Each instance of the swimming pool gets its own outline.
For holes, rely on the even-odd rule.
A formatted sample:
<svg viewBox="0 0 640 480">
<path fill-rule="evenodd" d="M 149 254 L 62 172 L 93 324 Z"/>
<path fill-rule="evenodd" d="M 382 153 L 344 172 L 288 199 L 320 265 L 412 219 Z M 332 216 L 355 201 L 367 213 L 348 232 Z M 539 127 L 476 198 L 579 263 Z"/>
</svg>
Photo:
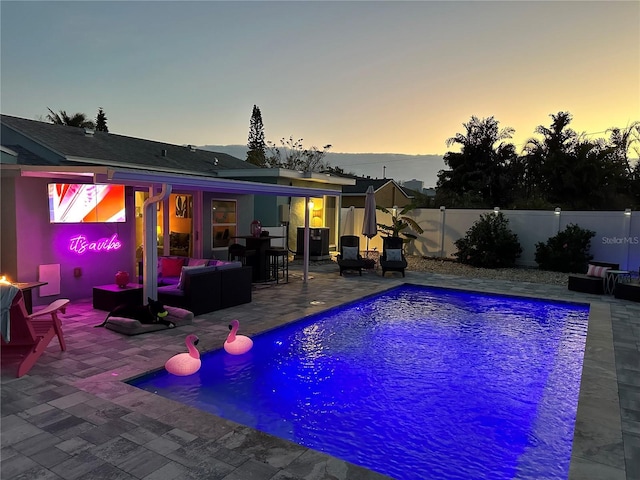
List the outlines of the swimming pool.
<svg viewBox="0 0 640 480">
<path fill-rule="evenodd" d="M 589 310 L 586 305 L 405 285 L 355 303 L 344 305 L 254 337 L 254 348 L 246 355 L 234 357 L 221 350 L 203 356 L 203 365 L 196 375 L 181 378 L 158 372 L 128 383 L 399 479 L 454 479 L 567 478 Z"/>
</svg>

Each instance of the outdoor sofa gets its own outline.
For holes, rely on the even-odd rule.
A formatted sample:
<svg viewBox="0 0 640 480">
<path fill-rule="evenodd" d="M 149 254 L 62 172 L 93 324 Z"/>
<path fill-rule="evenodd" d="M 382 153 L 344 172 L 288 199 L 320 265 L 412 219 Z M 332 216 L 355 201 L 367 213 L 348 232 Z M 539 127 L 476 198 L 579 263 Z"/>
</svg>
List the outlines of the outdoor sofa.
<svg viewBox="0 0 640 480">
<path fill-rule="evenodd" d="M 164 259 L 181 257 L 161 257 L 159 262 L 158 289 L 158 300 L 164 304 L 188 310 L 198 315 L 250 302 L 252 298 L 252 268 L 243 266 L 240 262 L 228 262 L 216 260 L 194 259 L 183 258 L 181 267 L 179 261 L 171 262 Z"/>
<path fill-rule="evenodd" d="M 572 274 L 568 276 L 568 289 L 574 291 L 602 295 L 604 292 L 605 273 L 598 273 L 598 275 L 590 275 L 588 274 L 590 270 L 588 269 L 586 274 Z M 588 265 L 596 267 L 605 267 L 614 270 L 619 270 L 619 264 L 595 261 L 591 261 Z"/>
</svg>

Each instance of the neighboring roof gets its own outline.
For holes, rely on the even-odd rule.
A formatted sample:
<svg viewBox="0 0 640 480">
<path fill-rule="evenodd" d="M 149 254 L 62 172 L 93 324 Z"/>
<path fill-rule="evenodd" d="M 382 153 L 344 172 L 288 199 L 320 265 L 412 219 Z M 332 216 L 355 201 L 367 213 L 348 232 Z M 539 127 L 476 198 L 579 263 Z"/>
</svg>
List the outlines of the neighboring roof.
<svg viewBox="0 0 640 480">
<path fill-rule="evenodd" d="M 255 169 L 256 167 L 242 160 L 223 153 L 193 149 L 188 146 L 181 146 L 104 132 L 95 132 L 91 135 L 86 135 L 83 128 L 71 127 L 15 117 L 2 114 L 0 118 L 2 124 L 65 158 L 60 165 L 96 164 L 108 166 L 133 166 L 171 171 L 216 175 L 218 171 L 229 169 Z M 29 150 L 23 149 L 19 153 L 19 163 L 31 165 L 51 165 L 52 163 L 35 155 L 21 155 Z M 15 151 L 15 146 L 9 147 Z"/>
<path fill-rule="evenodd" d="M 365 195 L 367 189 L 371 184 L 374 188 L 375 193 L 388 184 L 391 183 L 408 197 L 412 197 L 405 190 L 392 179 L 374 179 L 359 177 L 355 177 L 356 182 L 355 185 L 345 185 L 343 188 L 343 196 L 356 196 Z"/>
</svg>

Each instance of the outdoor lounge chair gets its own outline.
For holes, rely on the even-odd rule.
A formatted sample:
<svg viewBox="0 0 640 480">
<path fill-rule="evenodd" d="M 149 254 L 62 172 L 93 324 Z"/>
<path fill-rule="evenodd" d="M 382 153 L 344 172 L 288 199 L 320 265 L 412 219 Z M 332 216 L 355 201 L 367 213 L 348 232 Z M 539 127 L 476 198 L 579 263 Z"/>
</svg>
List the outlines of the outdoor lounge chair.
<svg viewBox="0 0 640 480">
<path fill-rule="evenodd" d="M 8 359 L 19 358 L 20 362 L 17 371 L 17 377 L 21 377 L 30 371 L 49 344 L 53 338 L 57 336 L 62 351 L 67 350 L 61 327 L 61 322 L 58 316 L 58 311 L 64 312 L 66 307 L 69 303 L 69 299 L 58 299 L 45 308 L 30 315 L 26 311 L 22 292 L 18 291 L 11 304 L 9 316 L 10 335 L 7 343 L 2 338 L 1 351 L 2 362 L 5 363 Z"/>
<path fill-rule="evenodd" d="M 362 275 L 362 269 L 365 265 L 364 260 L 360 253 L 359 244 L 360 240 L 358 236 L 350 235 L 345 235 L 340 238 L 340 252 L 337 256 L 337 260 L 340 270 L 340 276 L 346 270 L 358 271 L 359 274 Z"/>
<path fill-rule="evenodd" d="M 405 269 L 408 265 L 403 252 L 403 239 L 399 237 L 385 237 L 383 240 L 383 251 L 380 259 L 380 263 L 382 270 L 382 276 L 384 276 L 387 271 L 394 271 L 401 272 L 403 277 L 405 276 Z"/>
</svg>

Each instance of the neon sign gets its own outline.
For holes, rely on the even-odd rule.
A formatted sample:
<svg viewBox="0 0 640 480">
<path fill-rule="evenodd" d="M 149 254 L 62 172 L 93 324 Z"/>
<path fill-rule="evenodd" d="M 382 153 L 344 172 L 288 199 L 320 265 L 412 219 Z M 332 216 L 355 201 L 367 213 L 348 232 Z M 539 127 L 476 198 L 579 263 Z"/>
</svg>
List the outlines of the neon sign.
<svg viewBox="0 0 640 480">
<path fill-rule="evenodd" d="M 117 232 L 110 237 L 101 238 L 97 240 L 93 241 L 88 240 L 86 236 L 80 234 L 70 238 L 68 250 L 77 254 L 83 254 L 87 252 L 105 252 L 116 251 L 120 249 L 122 245 L 118 238 Z"/>
</svg>

